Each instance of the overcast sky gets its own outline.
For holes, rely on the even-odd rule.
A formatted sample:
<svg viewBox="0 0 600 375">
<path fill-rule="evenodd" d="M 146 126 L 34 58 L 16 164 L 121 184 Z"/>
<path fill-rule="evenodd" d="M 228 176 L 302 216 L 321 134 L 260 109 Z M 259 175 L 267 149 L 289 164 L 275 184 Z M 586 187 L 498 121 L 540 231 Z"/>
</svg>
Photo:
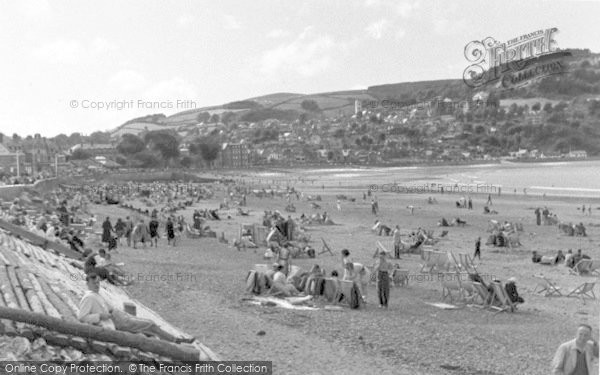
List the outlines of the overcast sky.
<svg viewBox="0 0 600 375">
<path fill-rule="evenodd" d="M 264 0 L 242 1 L 106 1 L 58 0 L 14 1 L 0 0 L 0 44 L 2 51 L 0 66 L 0 132 L 10 135 L 16 132 L 22 135 L 40 133 L 45 136 L 111 129 L 134 117 L 155 113 L 174 114 L 195 103 L 197 107 L 218 104 L 276 92 L 310 93 L 363 88 L 372 85 L 412 81 L 459 78 L 467 64 L 462 51 L 468 42 L 491 36 L 502 42 L 541 29 L 557 27 L 560 32 L 554 37 L 559 47 L 589 48 L 600 53 L 600 1 L 563 0 L 529 1 L 454 1 L 390 0 L 276 1 Z M 94 102 L 128 101 L 127 109 L 92 109 Z M 174 108 L 149 108 L 139 101 L 163 101 Z"/>
</svg>

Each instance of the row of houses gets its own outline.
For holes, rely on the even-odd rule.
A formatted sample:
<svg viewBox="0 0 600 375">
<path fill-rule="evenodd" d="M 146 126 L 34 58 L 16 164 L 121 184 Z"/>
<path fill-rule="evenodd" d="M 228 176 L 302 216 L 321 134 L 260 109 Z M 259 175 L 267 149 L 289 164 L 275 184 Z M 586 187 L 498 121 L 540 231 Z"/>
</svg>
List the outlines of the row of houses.
<svg viewBox="0 0 600 375">
<path fill-rule="evenodd" d="M 35 134 L 33 138 L 24 140 L 20 140 L 7 137 L 0 132 L 0 172 L 10 174 L 21 174 L 34 175 L 44 171 L 55 170 L 57 163 L 64 163 L 65 158 L 56 145 L 45 138 L 41 137 L 40 134 Z"/>
<path fill-rule="evenodd" d="M 66 163 L 68 158 L 77 150 L 83 151 L 94 159 L 107 161 L 116 154 L 116 146 L 112 144 L 96 144 L 84 143 L 76 145 L 68 149 L 62 149 L 54 142 L 38 134 L 24 139 L 9 137 L 0 132 L 0 173 L 15 175 L 36 175 L 42 172 L 50 172 L 53 174 L 58 168 Z"/>
</svg>

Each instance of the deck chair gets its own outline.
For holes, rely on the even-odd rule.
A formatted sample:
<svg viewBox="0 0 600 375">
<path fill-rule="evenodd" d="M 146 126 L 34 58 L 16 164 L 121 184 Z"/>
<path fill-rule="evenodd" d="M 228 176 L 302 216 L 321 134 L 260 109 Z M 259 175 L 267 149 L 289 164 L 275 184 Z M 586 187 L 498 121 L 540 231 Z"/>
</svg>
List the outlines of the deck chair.
<svg viewBox="0 0 600 375">
<path fill-rule="evenodd" d="M 450 267 L 453 267 L 457 272 L 461 272 L 462 271 L 467 272 L 466 268 L 465 270 L 464 268 L 460 261 L 452 252 L 448 252 L 449 263 Z"/>
<path fill-rule="evenodd" d="M 595 282 L 586 282 L 576 288 L 567 295 L 567 297 L 580 297 L 584 303 L 585 305 L 585 301 L 586 297 L 590 299 L 596 299 L 596 297 L 593 290 L 595 286 Z"/>
<path fill-rule="evenodd" d="M 454 273 L 446 273 L 443 281 L 442 282 L 442 300 L 444 300 L 448 297 L 450 297 L 450 302 L 452 303 L 454 299 L 451 291 L 457 291 L 459 301 L 469 302 L 473 300 L 477 293 L 473 285 L 473 282 L 469 280 L 465 280 L 467 275 L 456 272 Z"/>
<path fill-rule="evenodd" d="M 420 271 L 421 272 L 431 273 L 436 267 L 440 261 L 439 259 L 440 257 L 440 253 L 435 251 L 430 251 L 426 253 L 425 254 L 426 258 L 425 258 Z"/>
<path fill-rule="evenodd" d="M 458 253 L 459 259 L 459 261 L 465 272 L 472 273 L 478 273 L 476 266 L 475 266 L 473 258 L 469 255 L 465 253 Z"/>
<path fill-rule="evenodd" d="M 583 274 L 587 274 L 591 272 L 591 266 L 593 265 L 593 261 L 590 259 L 582 259 L 569 271 L 571 274 L 575 274 L 580 276 Z"/>
<path fill-rule="evenodd" d="M 516 304 L 511 301 L 502 284 L 498 282 L 492 282 L 491 284 L 493 291 L 491 301 L 489 307 L 493 308 L 498 309 L 497 313 L 508 311 L 513 312 L 517 309 Z M 494 302 L 498 301 L 500 305 L 495 307 Z"/>
<path fill-rule="evenodd" d="M 322 240 L 323 245 L 321 251 L 317 254 L 320 255 L 328 252 L 329 254 L 333 256 L 334 254 L 332 250 L 327 243 L 324 238 L 321 238 Z"/>
<path fill-rule="evenodd" d="M 558 296 L 563 296 L 558 286 L 548 279 L 542 276 L 533 276 L 538 279 L 538 283 L 534 289 L 534 292 L 540 293 L 545 292 L 546 297 L 557 295 Z M 536 289 L 540 288 L 540 290 Z"/>
<path fill-rule="evenodd" d="M 600 276 L 600 259 L 595 259 L 591 261 L 593 262 L 592 263 L 589 268 L 589 272 L 592 274 L 594 274 Z"/>
<path fill-rule="evenodd" d="M 477 293 L 476 297 L 479 297 L 480 301 L 480 303 L 478 303 L 479 307 L 485 307 L 488 305 L 491 296 L 488 290 L 484 285 L 479 282 L 472 282 L 473 287 L 476 293 Z M 475 299 L 473 299 L 472 302 L 475 302 Z"/>
</svg>

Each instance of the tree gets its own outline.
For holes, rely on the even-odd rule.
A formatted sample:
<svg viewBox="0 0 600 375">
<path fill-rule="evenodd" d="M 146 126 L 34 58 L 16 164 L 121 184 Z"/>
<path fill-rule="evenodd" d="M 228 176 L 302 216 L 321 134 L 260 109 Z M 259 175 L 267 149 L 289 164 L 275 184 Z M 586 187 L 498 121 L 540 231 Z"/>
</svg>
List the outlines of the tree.
<svg viewBox="0 0 600 375">
<path fill-rule="evenodd" d="M 68 136 L 62 133 L 52 138 L 52 141 L 60 148 L 67 148 L 69 145 L 69 140 Z"/>
<path fill-rule="evenodd" d="M 73 132 L 69 137 L 69 143 L 72 145 L 74 145 L 82 143 L 83 141 L 81 134 L 77 132 Z"/>
<path fill-rule="evenodd" d="M 196 138 L 190 146 L 190 153 L 196 155 L 200 155 L 205 162 L 210 166 L 217 158 L 221 149 L 221 146 L 218 140 L 214 137 L 204 137 L 202 138 Z"/>
<path fill-rule="evenodd" d="M 553 110 L 552 103 L 548 102 L 546 103 L 545 104 L 543 108 L 544 111 L 549 114 L 552 113 L 552 108 Z"/>
<path fill-rule="evenodd" d="M 164 160 L 168 161 L 179 156 L 179 142 L 176 137 L 164 131 L 151 131 L 145 135 L 144 139 L 149 149 L 154 150 L 159 152 Z"/>
<path fill-rule="evenodd" d="M 301 125 L 305 124 L 307 120 L 307 116 L 306 113 L 301 113 L 299 116 L 298 120 Z"/>
<path fill-rule="evenodd" d="M 235 113 L 230 111 L 227 111 L 221 114 L 221 116 L 220 121 L 225 124 L 227 125 L 232 122 L 235 118 Z"/>
<path fill-rule="evenodd" d="M 21 139 L 21 137 L 16 133 L 15 132 L 12 136 L 13 141 L 15 142 L 19 142 Z"/>
<path fill-rule="evenodd" d="M 90 134 L 89 138 L 89 142 L 91 143 L 98 144 L 105 144 L 110 143 L 110 133 L 108 132 L 97 131 Z"/>
<path fill-rule="evenodd" d="M 198 114 L 196 117 L 196 121 L 200 123 L 205 123 L 209 121 L 210 117 L 210 113 L 206 111 L 199 113 Z"/>
<path fill-rule="evenodd" d="M 85 160 L 91 158 L 91 155 L 87 152 L 84 150 L 78 148 L 71 154 L 70 159 L 75 160 Z"/>
<path fill-rule="evenodd" d="M 317 102 L 313 100 L 303 100 L 301 103 L 301 108 L 307 111 L 312 112 L 319 112 L 320 110 L 319 106 Z"/>
<path fill-rule="evenodd" d="M 215 113 L 210 116 L 209 122 L 212 123 L 217 123 L 221 120 L 220 119 L 219 115 Z"/>
<path fill-rule="evenodd" d="M 531 108 L 532 110 L 538 112 L 536 111 L 540 111 L 541 107 L 541 103 L 539 102 L 537 102 L 533 104 Z"/>
<path fill-rule="evenodd" d="M 159 157 L 149 150 L 146 149 L 138 153 L 133 155 L 133 159 L 137 162 L 140 167 L 145 168 L 156 167 L 161 164 Z"/>
<path fill-rule="evenodd" d="M 140 152 L 146 148 L 145 144 L 143 140 L 137 136 L 133 134 L 123 134 L 121 142 L 117 146 L 117 151 L 125 156 L 129 156 Z"/>
<path fill-rule="evenodd" d="M 186 156 L 185 156 L 181 159 L 180 163 L 184 168 L 188 168 L 190 167 L 192 163 L 192 159 L 190 157 Z"/>
</svg>

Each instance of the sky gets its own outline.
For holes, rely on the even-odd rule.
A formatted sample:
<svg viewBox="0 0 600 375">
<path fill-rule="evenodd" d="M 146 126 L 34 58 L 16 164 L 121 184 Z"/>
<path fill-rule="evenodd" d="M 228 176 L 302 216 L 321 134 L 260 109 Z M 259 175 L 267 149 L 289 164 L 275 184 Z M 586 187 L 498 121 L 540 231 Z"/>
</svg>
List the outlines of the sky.
<svg viewBox="0 0 600 375">
<path fill-rule="evenodd" d="M 0 0 L 0 44 L 2 51 L 0 62 L 0 132 L 9 135 L 17 133 L 23 136 L 38 133 L 48 137 L 76 132 L 84 134 L 112 129 L 135 117 L 158 113 L 169 115 L 188 109 L 220 104 L 278 92 L 313 93 L 365 88 L 373 85 L 439 79 L 459 79 L 468 64 L 463 50 L 470 41 L 491 37 L 503 42 L 542 29 L 555 27 L 559 30 L 554 38 L 559 48 L 586 48 L 600 53 L 600 0 L 457 1 L 393 0 L 280 0 L 226 1 L 22 0 Z"/>
</svg>

